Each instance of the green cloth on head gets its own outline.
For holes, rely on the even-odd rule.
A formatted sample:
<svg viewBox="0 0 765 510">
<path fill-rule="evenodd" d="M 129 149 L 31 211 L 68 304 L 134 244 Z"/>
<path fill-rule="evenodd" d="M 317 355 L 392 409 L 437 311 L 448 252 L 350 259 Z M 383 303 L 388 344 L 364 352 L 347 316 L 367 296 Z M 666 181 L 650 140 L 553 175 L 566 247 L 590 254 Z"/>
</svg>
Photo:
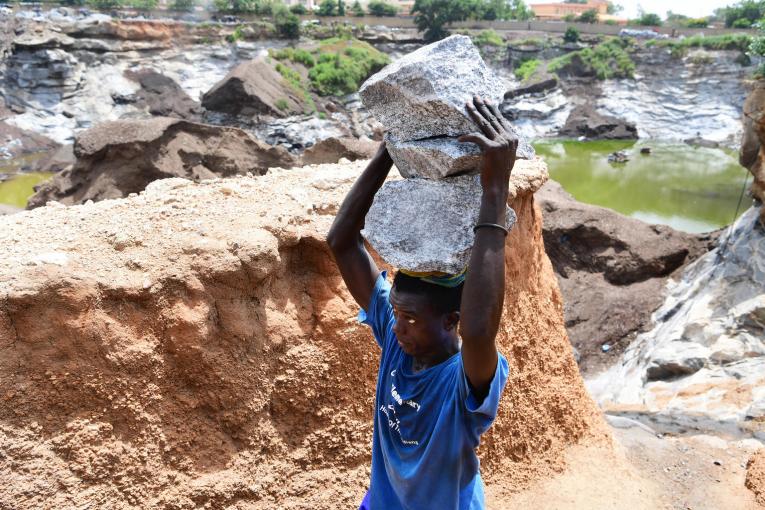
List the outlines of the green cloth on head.
<svg viewBox="0 0 765 510">
<path fill-rule="evenodd" d="M 452 274 L 434 271 L 428 272 L 418 272 L 401 269 L 399 271 L 408 276 L 420 279 L 425 282 L 448 288 L 453 288 L 462 284 L 466 278 L 467 266 L 460 273 Z"/>
</svg>

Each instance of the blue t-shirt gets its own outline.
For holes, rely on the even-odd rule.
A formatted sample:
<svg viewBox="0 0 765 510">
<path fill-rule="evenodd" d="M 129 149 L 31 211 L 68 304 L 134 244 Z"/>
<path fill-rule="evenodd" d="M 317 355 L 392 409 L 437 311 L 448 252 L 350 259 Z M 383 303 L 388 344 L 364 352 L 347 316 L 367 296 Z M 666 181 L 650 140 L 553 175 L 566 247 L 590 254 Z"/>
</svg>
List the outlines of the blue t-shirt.
<svg viewBox="0 0 765 510">
<path fill-rule="evenodd" d="M 484 508 L 484 492 L 479 470 L 479 461 L 475 453 L 481 434 L 487 430 L 496 417 L 500 396 L 507 380 L 508 366 L 506 359 L 499 353 L 497 367 L 487 397 L 479 404 L 470 390 L 463 368 L 461 353 L 456 353 L 444 362 L 416 373 L 412 371 L 412 358 L 401 350 L 392 329 L 395 321 L 389 298 L 391 288 L 383 272 L 377 279 L 368 309 L 359 312 L 359 320 L 371 327 L 382 352 L 377 384 L 369 500 L 371 510 L 475 510 Z"/>
</svg>

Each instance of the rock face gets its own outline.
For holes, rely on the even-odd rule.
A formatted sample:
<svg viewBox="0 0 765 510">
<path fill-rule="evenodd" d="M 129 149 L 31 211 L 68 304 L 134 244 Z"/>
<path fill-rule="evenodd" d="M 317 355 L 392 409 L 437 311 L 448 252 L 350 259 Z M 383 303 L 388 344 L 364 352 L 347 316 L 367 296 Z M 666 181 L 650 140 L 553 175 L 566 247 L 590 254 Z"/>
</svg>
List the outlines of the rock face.
<svg viewBox="0 0 765 510">
<path fill-rule="evenodd" d="M 751 171 L 754 177 L 754 181 L 751 188 L 751 192 L 761 203 L 765 202 L 765 79 L 755 82 L 754 89 L 750 94 L 744 104 L 743 119 L 744 128 L 740 151 L 740 163 Z M 761 221 L 765 226 L 765 215 Z"/>
<path fill-rule="evenodd" d="M 116 121 L 102 124 L 83 133 L 77 138 L 74 149 L 77 161 L 71 170 L 66 170 L 38 187 L 36 193 L 29 199 L 28 208 L 39 207 L 52 200 L 68 205 L 121 197 L 142 191 L 152 181 L 169 177 L 181 177 L 198 180 L 249 173 L 262 173 L 274 166 L 291 167 L 296 161 L 284 148 L 267 146 L 241 130 L 193 123 L 176 119 L 158 117 L 150 120 Z"/>
<path fill-rule="evenodd" d="M 363 140 L 350 137 L 332 137 L 320 141 L 307 149 L 304 153 L 302 158 L 303 164 L 315 164 L 336 163 L 342 158 L 352 161 L 360 159 L 369 159 L 376 153 L 379 143 L 368 140 Z"/>
<path fill-rule="evenodd" d="M 565 124 L 559 133 L 560 136 L 576 138 L 583 137 L 589 139 L 638 139 L 637 129 L 635 125 L 617 118 L 601 114 L 595 111 L 593 105 L 580 105 L 572 110 Z"/>
<path fill-rule="evenodd" d="M 260 177 L 239 176 L 196 183 L 179 178 L 153 182 L 138 196 L 70 207 L 50 206 L 0 218 L 0 396 L 0 446 L 7 469 L 0 469 L 0 506 L 23 510 L 44 507 L 140 507 L 162 509 L 239 506 L 296 510 L 350 508 L 358 505 L 368 483 L 375 378 L 379 354 L 368 329 L 353 320 L 358 309 L 342 282 L 324 239 L 340 202 L 365 164 L 271 171 Z M 555 472 L 565 471 L 570 450 L 587 447 L 602 453 L 592 457 L 597 464 L 610 455 L 611 442 L 601 416 L 584 389 L 563 326 L 561 297 L 541 240 L 541 216 L 528 187 L 510 195 L 519 222 L 508 238 L 506 295 L 498 345 L 513 367 L 494 427 L 482 438 L 480 453 L 489 499 L 524 490 Z M 609 494 L 609 507 L 619 507 L 626 497 L 618 484 L 598 484 L 599 492 Z"/>
<path fill-rule="evenodd" d="M 290 114 L 302 113 L 305 109 L 304 99 L 294 90 L 265 58 L 261 57 L 243 63 L 234 68 L 228 75 L 204 95 L 202 99 L 202 106 L 209 110 L 235 115 L 250 116 L 261 114 L 266 114 L 278 117 L 284 117 Z"/>
<path fill-rule="evenodd" d="M 759 221 L 760 207 L 752 207 L 720 238 L 718 247 L 688 266 L 677 283 L 672 286 L 665 302 L 655 313 L 653 328 L 636 339 L 625 352 L 624 361 L 592 382 L 591 389 L 608 412 L 631 413 L 656 423 L 695 427 L 701 430 L 726 431 L 765 439 L 764 419 L 765 415 L 765 231 Z"/>
<path fill-rule="evenodd" d="M 563 296 L 566 324 L 571 342 L 580 354 L 580 368 L 585 375 L 592 375 L 613 364 L 636 334 L 649 327 L 652 313 L 663 303 L 667 278 L 682 267 L 711 249 L 716 236 L 686 234 L 662 225 L 649 225 L 607 209 L 578 202 L 555 181 L 548 181 L 536 195 L 543 213 L 545 247 L 555 270 Z M 602 353 L 602 345 L 607 345 L 608 355 Z"/>
</svg>

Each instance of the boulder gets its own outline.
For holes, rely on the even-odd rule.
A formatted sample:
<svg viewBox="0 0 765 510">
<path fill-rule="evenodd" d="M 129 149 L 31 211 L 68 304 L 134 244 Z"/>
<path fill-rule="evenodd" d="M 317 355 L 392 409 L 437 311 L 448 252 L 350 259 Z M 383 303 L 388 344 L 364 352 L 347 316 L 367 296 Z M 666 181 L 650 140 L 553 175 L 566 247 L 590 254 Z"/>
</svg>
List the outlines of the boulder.
<svg viewBox="0 0 765 510">
<path fill-rule="evenodd" d="M 578 138 L 583 137 L 589 139 L 637 139 L 638 135 L 636 126 L 629 122 L 609 116 L 599 114 L 592 105 L 579 105 L 572 110 L 565 124 L 558 134 L 564 137 Z"/>
<path fill-rule="evenodd" d="M 143 190 L 151 181 L 171 177 L 180 177 L 197 180 L 251 173 L 265 173 L 269 167 L 293 167 L 296 159 L 283 148 L 268 146 L 240 129 L 214 126 L 162 117 L 146 120 L 128 120 L 103 123 L 82 133 L 77 137 L 74 150 L 77 160 L 73 168 L 63 171 L 38 187 L 28 203 L 28 209 L 39 207 L 52 200 L 68 205 L 123 197 Z"/>
<path fill-rule="evenodd" d="M 319 141 L 314 145 L 305 150 L 302 159 L 304 165 L 317 164 L 336 163 L 342 158 L 352 161 L 363 159 L 369 159 L 376 153 L 379 143 L 366 139 L 360 139 L 349 137 L 332 137 Z"/>
<path fill-rule="evenodd" d="M 743 127 L 744 127 L 740 149 L 740 163 L 754 175 L 754 181 L 751 187 L 751 192 L 761 203 L 765 202 L 765 80 L 759 80 L 755 82 L 754 88 L 745 101 L 743 111 Z M 765 226 L 765 215 L 760 219 Z"/>
<path fill-rule="evenodd" d="M 477 222 L 481 196 L 481 187 L 478 175 L 463 175 L 436 180 L 413 178 L 386 183 L 378 192 L 366 217 L 362 234 L 386 262 L 394 266 L 416 271 L 438 271 L 457 274 L 467 266 L 474 238 L 473 227 Z M 511 178 L 511 189 L 516 190 L 542 185 L 537 179 L 531 185 L 529 176 L 547 176 L 546 165 L 539 159 L 517 162 Z M 512 228 L 517 217 L 511 208 L 507 210 L 506 227 Z"/>
<path fill-rule="evenodd" d="M 212 508 L 239 507 L 324 510 L 356 507 L 368 486 L 375 380 L 380 353 L 368 328 L 352 319 L 359 310 L 333 262 L 325 237 L 340 203 L 366 164 L 360 163 L 271 171 L 262 176 L 238 176 L 195 183 L 184 179 L 156 180 L 137 196 L 67 207 L 56 204 L 0 219 L 0 375 L 0 408 L 0 449 L 6 469 L 0 469 L 0 506 L 23 510 L 45 508 Z M 496 344 L 512 367 L 493 428 L 481 437 L 480 457 L 488 501 L 505 501 L 509 493 L 532 495 L 540 483 L 572 471 L 571 456 L 587 448 L 588 468 L 609 473 L 610 484 L 591 476 L 575 490 L 598 492 L 598 508 L 658 508 L 660 504 L 633 505 L 638 491 L 625 491 L 622 482 L 636 477 L 615 454 L 606 424 L 584 387 L 566 338 L 556 281 L 541 242 L 541 216 L 529 187 L 515 187 L 510 201 L 519 221 L 507 241 L 504 313 Z M 544 177 L 529 175 L 528 182 L 540 182 Z"/>
<path fill-rule="evenodd" d="M 578 202 L 555 181 L 548 181 L 536 195 L 543 213 L 545 247 L 555 270 L 564 299 L 564 310 L 567 328 L 572 345 L 580 352 L 580 368 L 585 375 L 592 375 L 613 365 L 636 334 L 650 327 L 652 314 L 663 302 L 668 277 L 712 248 L 716 235 L 705 234 L 694 235 L 676 231 L 667 226 L 647 224 L 607 209 Z M 609 354 L 605 357 L 601 351 L 603 345 L 609 345 Z"/>
<path fill-rule="evenodd" d="M 158 116 L 179 118 L 187 120 L 200 120 L 204 111 L 198 102 L 191 99 L 181 87 L 171 78 L 150 69 L 143 69 L 136 71 L 129 71 L 125 73 L 126 77 L 135 81 L 142 87 L 135 94 L 133 104 L 140 108 L 146 108 L 150 114 Z"/>
<path fill-rule="evenodd" d="M 468 36 L 455 35 L 416 50 L 393 62 L 364 82 L 359 91 L 363 104 L 386 128 L 391 138 L 400 141 L 408 141 L 441 136 L 454 137 L 478 130 L 465 109 L 465 104 L 477 94 L 497 104 L 501 103 L 505 90 L 504 85 L 486 65 Z"/>
<path fill-rule="evenodd" d="M 209 110 L 235 115 L 250 116 L 265 114 L 277 117 L 284 117 L 291 114 L 303 113 L 306 108 L 305 99 L 291 86 L 265 57 L 260 57 L 238 65 L 202 97 L 202 106 Z"/>
</svg>

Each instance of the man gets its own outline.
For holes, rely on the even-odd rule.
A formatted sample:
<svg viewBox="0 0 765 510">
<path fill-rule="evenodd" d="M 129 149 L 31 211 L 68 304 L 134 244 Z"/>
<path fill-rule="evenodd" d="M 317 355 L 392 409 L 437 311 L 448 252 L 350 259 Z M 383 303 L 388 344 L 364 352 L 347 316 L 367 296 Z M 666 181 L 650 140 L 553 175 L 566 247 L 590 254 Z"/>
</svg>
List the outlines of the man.
<svg viewBox="0 0 765 510">
<path fill-rule="evenodd" d="M 476 143 L 482 149 L 481 180 L 483 191 L 468 272 L 457 275 L 396 273 L 392 289 L 367 251 L 360 233 L 375 194 L 384 182 L 393 163 L 383 143 L 342 204 L 327 239 L 349 291 L 361 307 L 360 320 L 371 327 L 382 352 L 377 384 L 370 488 L 362 503 L 361 510 L 484 509 L 483 485 L 475 452 L 480 436 L 494 420 L 508 370 L 506 359 L 497 352 L 495 341 L 503 306 L 506 201 L 518 142 L 496 107 L 477 97 L 465 107 L 482 132 L 461 136 L 459 141 Z"/>
</svg>

